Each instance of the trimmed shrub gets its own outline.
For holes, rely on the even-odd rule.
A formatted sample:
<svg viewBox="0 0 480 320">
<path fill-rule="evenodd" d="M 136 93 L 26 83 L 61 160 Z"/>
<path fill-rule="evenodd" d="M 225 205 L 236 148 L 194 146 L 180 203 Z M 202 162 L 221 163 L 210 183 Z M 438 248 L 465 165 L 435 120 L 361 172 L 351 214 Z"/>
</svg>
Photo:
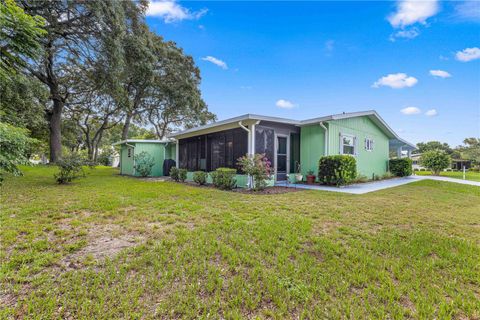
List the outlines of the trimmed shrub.
<svg viewBox="0 0 480 320">
<path fill-rule="evenodd" d="M 183 168 L 178 170 L 178 177 L 181 182 L 184 182 L 187 178 L 187 171 L 188 173 L 187 169 L 186 169 Z"/>
<path fill-rule="evenodd" d="M 212 181 L 215 187 L 225 190 L 230 190 L 236 187 L 236 181 L 235 177 L 236 173 L 236 169 L 226 168 L 218 168 L 214 171 L 209 173 L 212 178 Z"/>
<path fill-rule="evenodd" d="M 207 177 L 207 173 L 203 171 L 195 171 L 193 174 L 193 181 L 200 185 L 204 185 L 206 183 Z"/>
<path fill-rule="evenodd" d="M 173 180 L 178 182 L 179 180 L 179 169 L 176 167 L 171 167 L 169 174 L 169 175 Z"/>
<path fill-rule="evenodd" d="M 145 177 L 149 176 L 154 165 L 155 164 L 154 159 L 148 152 L 144 151 L 143 151 L 137 155 L 134 156 L 135 163 L 134 167 L 136 171 L 141 177 Z"/>
<path fill-rule="evenodd" d="M 349 184 L 353 182 L 357 176 L 356 165 L 356 159 L 349 155 L 333 155 L 331 156 L 325 156 L 320 158 L 319 165 L 319 172 L 318 177 L 320 182 L 324 184 L 340 186 Z"/>
<path fill-rule="evenodd" d="M 434 175 L 439 175 L 441 170 L 442 171 L 450 166 L 451 158 L 445 151 L 437 149 L 438 150 L 434 150 L 428 151 L 423 153 L 420 160 L 423 166 L 427 168 L 432 171 Z"/>
<path fill-rule="evenodd" d="M 389 162 L 389 169 L 392 174 L 399 177 L 409 176 L 412 175 L 412 160 L 409 158 L 402 158 L 398 159 L 390 159 Z"/>
<path fill-rule="evenodd" d="M 59 170 L 54 176 L 58 184 L 65 184 L 70 182 L 76 179 L 81 177 L 85 177 L 85 173 L 82 166 L 86 165 L 86 161 L 76 153 L 72 153 L 72 154 L 65 156 L 56 163 Z"/>
</svg>

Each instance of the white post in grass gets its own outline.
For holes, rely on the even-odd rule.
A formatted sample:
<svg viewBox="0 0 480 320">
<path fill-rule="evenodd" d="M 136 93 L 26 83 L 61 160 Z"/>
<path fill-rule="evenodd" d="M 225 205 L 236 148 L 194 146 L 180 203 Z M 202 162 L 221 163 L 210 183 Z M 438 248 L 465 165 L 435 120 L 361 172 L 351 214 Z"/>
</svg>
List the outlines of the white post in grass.
<svg viewBox="0 0 480 320">
<path fill-rule="evenodd" d="M 466 169 L 464 164 L 463 169 L 463 180 L 467 179 L 466 178 Z"/>
</svg>

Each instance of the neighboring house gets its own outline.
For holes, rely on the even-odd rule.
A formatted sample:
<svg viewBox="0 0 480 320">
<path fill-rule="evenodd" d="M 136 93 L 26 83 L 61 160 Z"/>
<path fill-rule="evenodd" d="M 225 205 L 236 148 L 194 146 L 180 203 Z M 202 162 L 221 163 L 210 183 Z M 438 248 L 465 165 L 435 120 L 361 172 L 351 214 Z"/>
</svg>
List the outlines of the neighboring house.
<svg viewBox="0 0 480 320">
<path fill-rule="evenodd" d="M 210 172 L 219 167 L 238 168 L 237 159 L 246 154 L 264 153 L 270 159 L 275 170 L 274 181 L 281 181 L 287 179 L 287 175 L 294 172 L 297 163 L 301 164 L 301 171 L 304 176 L 311 170 L 317 175 L 319 158 L 326 155 L 349 154 L 357 159 L 357 172 L 370 178 L 384 174 L 388 169 L 389 151 L 393 149 L 401 156 L 403 150 L 409 153 L 416 147 L 401 139 L 374 110 L 361 112 L 338 114 L 301 121 L 265 116 L 248 114 L 171 134 L 170 137 L 177 141 L 175 160 L 179 168 L 185 168 L 190 172 L 200 170 Z M 238 170 L 237 186 L 244 186 L 245 179 Z"/>
<path fill-rule="evenodd" d="M 425 169 L 421 164 L 420 159 L 422 154 L 418 153 L 419 154 L 412 154 L 410 157 L 410 158 L 412 161 L 412 169 L 414 170 L 418 170 Z"/>
<path fill-rule="evenodd" d="M 472 161 L 470 160 L 456 159 L 452 159 L 451 164 L 451 168 L 454 170 L 463 170 L 464 166 L 466 170 L 470 169 L 472 166 Z"/>
<path fill-rule="evenodd" d="M 169 140 L 137 140 L 131 139 L 129 140 L 125 140 L 112 144 L 120 146 L 120 174 L 127 175 L 138 175 L 135 171 L 135 156 L 140 154 L 141 152 L 145 151 L 151 155 L 154 159 L 155 164 L 152 169 L 151 176 L 163 176 L 169 174 L 163 170 L 164 160 L 175 159 L 176 149 L 175 141 Z"/>
</svg>

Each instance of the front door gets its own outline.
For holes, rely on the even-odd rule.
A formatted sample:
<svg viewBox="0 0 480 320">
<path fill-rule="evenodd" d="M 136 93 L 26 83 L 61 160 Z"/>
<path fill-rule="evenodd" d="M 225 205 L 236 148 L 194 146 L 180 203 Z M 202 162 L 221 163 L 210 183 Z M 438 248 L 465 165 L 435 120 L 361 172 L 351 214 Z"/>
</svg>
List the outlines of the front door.
<svg viewBox="0 0 480 320">
<path fill-rule="evenodd" d="M 285 137 L 278 136 L 277 139 L 277 147 L 276 154 L 277 152 L 276 161 L 276 167 L 277 181 L 282 181 L 286 180 L 287 170 L 287 138 Z"/>
</svg>

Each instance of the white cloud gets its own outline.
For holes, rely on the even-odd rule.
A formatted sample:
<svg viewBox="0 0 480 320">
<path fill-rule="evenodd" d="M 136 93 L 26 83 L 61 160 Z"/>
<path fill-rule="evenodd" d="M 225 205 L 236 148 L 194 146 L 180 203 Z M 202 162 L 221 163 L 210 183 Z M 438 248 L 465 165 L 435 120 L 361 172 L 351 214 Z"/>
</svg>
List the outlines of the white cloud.
<svg viewBox="0 0 480 320">
<path fill-rule="evenodd" d="M 207 56 L 200 59 L 211 62 L 212 63 L 216 65 L 225 70 L 229 68 L 228 67 L 227 64 L 223 61 L 212 56 Z"/>
<path fill-rule="evenodd" d="M 389 16 L 388 20 L 393 27 L 398 28 L 403 28 L 407 26 L 412 25 L 416 23 L 420 23 L 424 24 L 428 18 L 436 14 L 439 10 L 438 1 L 436 0 L 424 0 L 420 1 L 416 0 L 401 0 L 397 2 L 397 11 Z"/>
<path fill-rule="evenodd" d="M 435 109 L 431 109 L 425 112 L 425 114 L 426 116 L 430 117 L 437 116 L 438 114 L 437 110 Z"/>
<path fill-rule="evenodd" d="M 288 100 L 280 99 L 276 102 L 276 106 L 283 109 L 291 109 L 295 107 L 296 105 Z"/>
<path fill-rule="evenodd" d="M 390 41 L 395 41 L 395 37 L 396 38 L 412 39 L 416 37 L 421 33 L 419 33 L 418 28 L 412 28 L 408 30 L 400 30 L 390 36 Z"/>
<path fill-rule="evenodd" d="M 382 86 L 386 86 L 390 87 L 394 89 L 398 89 L 408 87 L 413 87 L 418 81 L 417 79 L 404 73 L 397 73 L 395 74 L 390 74 L 379 79 L 372 85 L 372 87 L 377 88 L 381 87 Z"/>
<path fill-rule="evenodd" d="M 467 48 L 461 51 L 458 51 L 456 54 L 456 59 L 463 62 L 466 62 L 478 59 L 480 59 L 480 48 L 476 47 L 472 47 L 474 48 Z"/>
<path fill-rule="evenodd" d="M 419 108 L 415 107 L 407 107 L 405 108 L 400 110 L 401 112 L 402 113 L 406 115 L 412 115 L 421 113 L 421 110 Z"/>
<path fill-rule="evenodd" d="M 325 42 L 325 51 L 327 56 L 331 56 L 335 48 L 335 41 L 333 40 L 329 40 Z"/>
<path fill-rule="evenodd" d="M 457 18 L 458 17 L 464 20 L 480 21 L 480 3 L 477 1 L 464 1 L 456 4 L 455 9 Z"/>
<path fill-rule="evenodd" d="M 165 23 L 170 23 L 185 20 L 195 20 L 199 19 L 207 13 L 208 9 L 203 9 L 199 11 L 195 12 L 191 12 L 188 8 L 183 7 L 174 0 L 167 0 L 163 1 L 150 1 L 146 14 L 148 16 L 158 17 L 163 18 Z"/>
<path fill-rule="evenodd" d="M 431 70 L 429 71 L 430 75 L 435 76 L 433 77 L 447 78 L 451 77 L 451 74 L 445 71 L 441 70 Z"/>
</svg>

